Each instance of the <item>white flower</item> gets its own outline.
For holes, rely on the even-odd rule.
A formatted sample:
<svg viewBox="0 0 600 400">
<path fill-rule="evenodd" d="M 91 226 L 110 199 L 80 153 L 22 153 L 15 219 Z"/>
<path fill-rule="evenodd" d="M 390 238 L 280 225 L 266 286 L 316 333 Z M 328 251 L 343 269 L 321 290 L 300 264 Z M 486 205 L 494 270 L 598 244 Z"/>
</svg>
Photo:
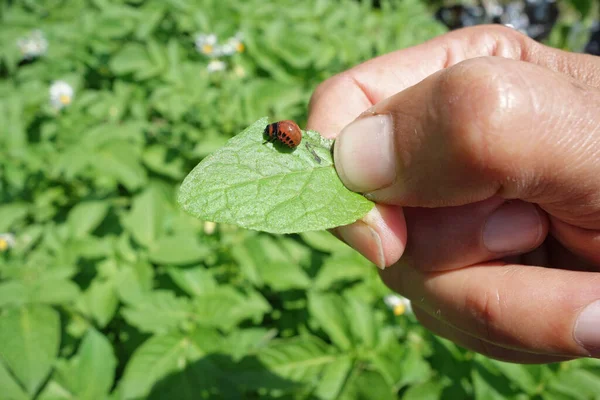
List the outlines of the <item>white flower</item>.
<svg viewBox="0 0 600 400">
<path fill-rule="evenodd" d="M 237 34 L 232 37 L 228 39 L 226 43 L 222 46 L 221 50 L 224 55 L 232 55 L 236 53 L 240 53 L 244 51 L 245 47 L 242 41 L 242 35 L 239 31 Z"/>
<path fill-rule="evenodd" d="M 222 61 L 218 60 L 211 60 L 207 66 L 207 70 L 211 73 L 223 71 L 226 69 L 226 63 Z"/>
<path fill-rule="evenodd" d="M 242 78 L 243 78 L 246 76 L 246 72 L 244 68 L 242 66 L 238 65 L 234 68 L 234 73 L 237 77 Z"/>
<path fill-rule="evenodd" d="M 74 91 L 72 87 L 67 82 L 63 81 L 55 81 L 51 86 L 49 91 L 50 93 L 50 100 L 51 104 L 55 109 L 59 110 L 71 104 L 74 96 Z"/>
<path fill-rule="evenodd" d="M 228 42 L 221 46 L 218 46 L 216 52 L 219 56 L 230 56 L 236 53 L 236 50 L 234 45 Z"/>
<path fill-rule="evenodd" d="M 10 233 L 1 233 L 0 236 L 0 252 L 2 252 L 14 247 L 16 243 L 16 240 L 14 235 Z"/>
<path fill-rule="evenodd" d="M 207 235 L 211 235 L 215 232 L 217 224 L 215 222 L 207 221 L 205 221 L 203 227 L 204 233 Z"/>
<path fill-rule="evenodd" d="M 195 40 L 195 46 L 198 52 L 208 56 L 218 56 L 216 54 L 218 49 L 217 44 L 217 36 L 212 33 L 210 34 L 200 34 L 196 35 Z"/>
<path fill-rule="evenodd" d="M 384 301 L 387 306 L 393 311 L 394 315 L 399 316 L 407 313 L 412 314 L 412 309 L 410 300 L 398 295 L 391 294 L 384 297 Z"/>
<path fill-rule="evenodd" d="M 21 53 L 23 59 L 29 60 L 43 55 L 47 52 L 48 48 L 48 42 L 45 37 L 42 31 L 36 30 L 29 34 L 29 36 L 24 37 L 17 40 L 17 45 Z"/>
</svg>

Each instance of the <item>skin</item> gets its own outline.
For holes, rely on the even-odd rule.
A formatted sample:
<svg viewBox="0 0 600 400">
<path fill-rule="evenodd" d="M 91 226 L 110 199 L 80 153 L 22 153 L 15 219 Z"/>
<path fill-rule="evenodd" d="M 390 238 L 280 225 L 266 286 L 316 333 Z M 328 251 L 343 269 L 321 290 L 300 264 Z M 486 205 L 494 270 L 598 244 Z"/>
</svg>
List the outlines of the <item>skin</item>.
<svg viewBox="0 0 600 400">
<path fill-rule="evenodd" d="M 336 140 L 334 156 L 337 173 L 348 188 L 365 194 L 376 202 L 376 208 L 362 220 L 333 232 L 383 269 L 380 274 L 386 285 L 412 300 L 415 316 L 431 331 L 467 348 L 496 359 L 522 363 L 543 363 L 600 355 L 600 320 L 584 342 L 576 334 L 577 319 L 588 305 L 600 299 L 600 75 L 600 58 L 564 52 L 544 46 L 511 29 L 500 26 L 481 26 L 452 32 L 415 47 L 395 52 L 367 61 L 320 84 L 311 99 L 308 127 Z M 391 131 L 380 137 L 359 122 L 369 117 L 385 118 Z M 348 125 L 354 121 L 354 129 L 377 138 L 358 146 Z M 384 145 L 391 157 L 372 158 Z"/>
</svg>

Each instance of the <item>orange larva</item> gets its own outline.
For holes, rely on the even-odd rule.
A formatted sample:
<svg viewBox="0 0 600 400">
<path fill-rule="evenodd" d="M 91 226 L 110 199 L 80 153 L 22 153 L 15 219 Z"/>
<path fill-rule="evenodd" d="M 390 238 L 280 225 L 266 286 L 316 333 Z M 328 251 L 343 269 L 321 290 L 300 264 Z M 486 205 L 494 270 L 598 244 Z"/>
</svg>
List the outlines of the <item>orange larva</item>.
<svg viewBox="0 0 600 400">
<path fill-rule="evenodd" d="M 264 133 L 270 142 L 276 140 L 291 148 L 297 147 L 300 143 L 302 139 L 302 131 L 296 123 L 290 120 L 285 120 L 269 124 L 265 129 Z"/>
</svg>

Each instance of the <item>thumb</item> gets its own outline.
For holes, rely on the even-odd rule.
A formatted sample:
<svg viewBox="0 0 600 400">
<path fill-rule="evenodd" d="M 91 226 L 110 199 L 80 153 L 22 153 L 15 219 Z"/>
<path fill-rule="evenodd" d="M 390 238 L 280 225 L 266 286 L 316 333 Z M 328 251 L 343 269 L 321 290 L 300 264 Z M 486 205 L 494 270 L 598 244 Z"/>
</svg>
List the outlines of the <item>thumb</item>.
<svg viewBox="0 0 600 400">
<path fill-rule="evenodd" d="M 340 177 L 347 187 L 380 203 L 420 207 L 435 207 L 461 205 L 487 199 L 494 195 L 536 203 L 549 213 L 567 223 L 586 228 L 600 228 L 600 118 L 597 113 L 600 106 L 600 91 L 564 75 L 530 63 L 491 57 L 485 57 L 466 61 L 432 75 L 419 83 L 378 103 L 341 131 L 334 148 L 335 165 Z"/>
</svg>

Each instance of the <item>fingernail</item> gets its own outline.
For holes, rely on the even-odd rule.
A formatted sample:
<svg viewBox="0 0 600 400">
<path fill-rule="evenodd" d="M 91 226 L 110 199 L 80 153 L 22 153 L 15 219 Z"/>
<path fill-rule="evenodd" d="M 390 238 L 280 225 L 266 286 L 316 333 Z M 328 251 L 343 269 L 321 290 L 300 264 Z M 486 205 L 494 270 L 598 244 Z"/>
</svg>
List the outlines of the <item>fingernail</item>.
<svg viewBox="0 0 600 400">
<path fill-rule="evenodd" d="M 506 253 L 531 250 L 537 245 L 541 239 L 542 231 L 542 222 L 538 212 L 534 205 L 520 202 L 506 203 L 493 212 L 488 218 L 483 230 L 483 243 L 490 252 L 499 253 Z"/>
<path fill-rule="evenodd" d="M 375 230 L 363 221 L 358 221 L 353 224 L 337 228 L 337 232 L 346 243 L 360 253 L 379 268 L 383 270 L 385 267 L 385 262 L 383 252 L 383 248 L 381 239 Z"/>
<path fill-rule="evenodd" d="M 393 142 L 393 129 L 391 115 L 376 115 L 368 117 L 357 119 L 343 129 L 336 140 L 334 148 L 334 156 L 336 169 L 343 183 L 351 190 L 358 192 L 367 192 L 388 186 L 394 181 L 396 174 L 396 166 Z"/>
<path fill-rule="evenodd" d="M 600 357 L 600 300 L 597 300 L 585 307 L 578 317 L 574 327 L 574 337 L 577 343 L 590 353 L 590 356 L 596 357 Z"/>
</svg>

